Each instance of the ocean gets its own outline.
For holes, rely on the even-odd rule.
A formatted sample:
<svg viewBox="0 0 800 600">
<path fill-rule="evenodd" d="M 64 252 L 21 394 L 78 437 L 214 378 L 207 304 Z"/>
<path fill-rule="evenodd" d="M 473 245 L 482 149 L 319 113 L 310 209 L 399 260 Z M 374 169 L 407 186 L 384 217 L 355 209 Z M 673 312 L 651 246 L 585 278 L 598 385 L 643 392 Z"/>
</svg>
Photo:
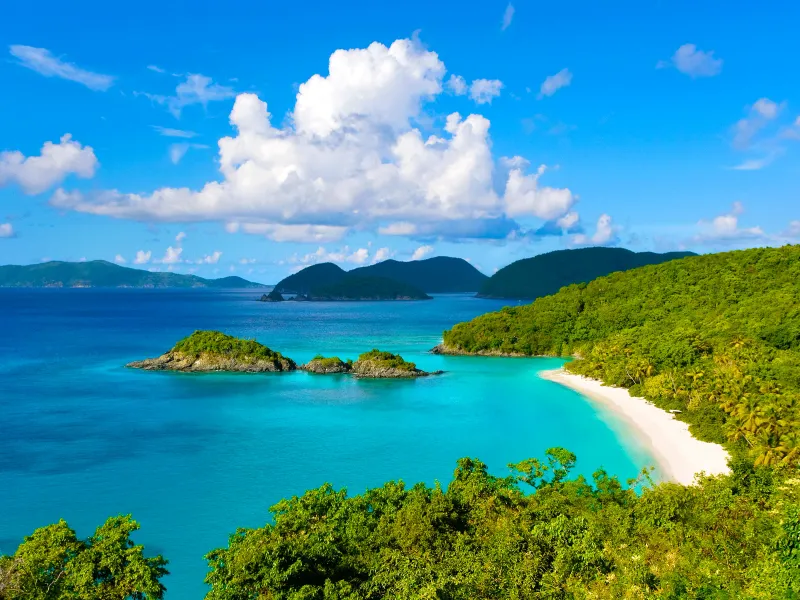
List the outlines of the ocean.
<svg viewBox="0 0 800 600">
<path fill-rule="evenodd" d="M 432 301 L 353 303 L 259 303 L 259 290 L 212 291 L 196 290 L 0 289 L 0 554 L 10 554 L 32 530 L 63 518 L 84 538 L 110 515 L 131 513 L 142 527 L 133 537 L 150 554 L 163 554 L 170 562 L 166 599 L 199 600 L 206 593 L 204 554 L 224 544 L 237 527 L 261 527 L 270 520 L 269 507 L 280 499 L 329 482 L 356 494 L 391 479 L 448 484 L 458 457 L 478 457 L 497 475 L 508 474 L 507 463 L 540 456 L 551 446 L 563 446 L 578 454 L 577 471 L 588 476 L 600 466 L 625 480 L 655 461 L 620 421 L 573 391 L 539 378 L 537 372 L 563 365 L 563 360 L 435 356 L 427 352 L 453 324 L 502 307 L 505 302 L 460 295 L 438 295 Z M 129 361 L 161 354 L 196 329 L 217 329 L 233 335 L 253 338 L 301 363 L 318 353 L 352 359 L 373 347 L 398 353 L 425 370 L 443 369 L 444 375 L 420 379 L 374 381 L 306 374 L 191 374 L 144 372 L 124 368 Z"/>
</svg>

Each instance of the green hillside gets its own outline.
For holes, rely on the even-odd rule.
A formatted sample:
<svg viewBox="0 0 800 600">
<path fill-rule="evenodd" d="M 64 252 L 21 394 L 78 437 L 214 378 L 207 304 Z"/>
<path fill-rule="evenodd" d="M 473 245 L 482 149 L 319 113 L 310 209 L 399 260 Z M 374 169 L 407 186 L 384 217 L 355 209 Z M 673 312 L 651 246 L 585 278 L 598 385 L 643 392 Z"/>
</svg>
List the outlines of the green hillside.
<svg viewBox="0 0 800 600">
<path fill-rule="evenodd" d="M 636 253 L 626 249 L 616 248 L 594 247 L 577 249 L 556 251 L 516 261 L 498 271 L 490 278 L 484 282 L 478 293 L 478 297 L 496 298 L 533 299 L 555 293 L 561 288 L 570 284 L 586 282 L 617 271 L 623 271 L 650 264 L 657 264 L 674 259 L 695 255 L 690 252 L 673 252 L 661 254 L 650 252 Z"/>
<path fill-rule="evenodd" d="M 458 325 L 443 334 L 445 351 L 473 353 L 508 353 L 581 357 L 567 366 L 569 370 L 624 387 L 666 409 L 681 409 L 680 417 L 691 424 L 693 433 L 702 439 L 727 443 L 748 454 L 760 464 L 800 463 L 800 246 L 786 246 L 691 257 L 612 274 L 586 284 L 574 285 L 522 307 L 507 308 Z"/>
<path fill-rule="evenodd" d="M 305 268 L 300 271 L 281 280 L 274 288 L 278 293 L 287 293 L 308 294 L 312 289 L 337 283 L 345 276 L 346 272 L 335 264 L 331 263 L 320 263 Z"/>
<path fill-rule="evenodd" d="M 32 265 L 12 265 L 0 266 L 0 287 L 94 287 L 169 288 L 247 288 L 264 287 L 263 285 L 245 280 L 239 277 L 227 277 L 219 279 L 207 279 L 196 276 L 167 272 L 155 272 L 125 267 L 105 261 L 99 260 L 83 262 L 67 262 L 53 261 Z"/>
<path fill-rule="evenodd" d="M 406 262 L 402 262 L 390 259 L 373 265 L 353 269 L 349 273 L 353 275 L 390 278 L 410 285 L 430 293 L 477 292 L 488 278 L 464 259 L 449 257 L 434 257 L 428 259 Z"/>
<path fill-rule="evenodd" d="M 307 295 L 308 299 L 321 301 L 340 300 L 420 300 L 431 299 L 428 295 L 420 289 L 406 283 L 382 277 L 372 277 L 356 276 L 348 273 L 336 283 L 312 288 Z"/>
</svg>

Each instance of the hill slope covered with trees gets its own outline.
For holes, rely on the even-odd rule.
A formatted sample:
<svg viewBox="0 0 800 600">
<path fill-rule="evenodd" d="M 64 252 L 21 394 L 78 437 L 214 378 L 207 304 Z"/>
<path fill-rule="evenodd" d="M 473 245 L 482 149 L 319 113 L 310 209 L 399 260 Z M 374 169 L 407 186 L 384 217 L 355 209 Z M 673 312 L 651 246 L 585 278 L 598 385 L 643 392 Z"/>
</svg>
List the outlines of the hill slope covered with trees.
<svg viewBox="0 0 800 600">
<path fill-rule="evenodd" d="M 499 270 L 481 286 L 478 296 L 489 298 L 533 299 L 555 293 L 561 288 L 567 285 L 586 282 L 617 271 L 623 271 L 650 264 L 657 264 L 678 258 L 693 256 L 692 252 L 673 252 L 662 254 L 647 252 L 636 253 L 622 248 L 591 247 L 587 248 L 555 251 L 516 261 Z"/>
<path fill-rule="evenodd" d="M 784 246 L 691 257 L 612 274 L 585 284 L 574 285 L 522 307 L 507 308 L 458 325 L 444 333 L 444 351 L 456 353 L 579 356 L 566 367 L 573 372 L 597 378 L 609 384 L 626 387 L 666 409 L 678 409 L 699 439 L 728 443 L 751 454 L 759 464 L 792 463 L 800 462 L 800 246 Z"/>
</svg>

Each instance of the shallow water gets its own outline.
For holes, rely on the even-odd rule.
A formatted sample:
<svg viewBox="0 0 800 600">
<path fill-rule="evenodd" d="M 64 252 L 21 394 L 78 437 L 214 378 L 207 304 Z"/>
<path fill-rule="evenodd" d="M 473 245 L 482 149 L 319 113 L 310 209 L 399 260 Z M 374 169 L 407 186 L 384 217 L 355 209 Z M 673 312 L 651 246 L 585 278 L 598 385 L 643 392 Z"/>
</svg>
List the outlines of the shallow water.
<svg viewBox="0 0 800 600">
<path fill-rule="evenodd" d="M 619 437 L 625 426 L 572 391 L 537 377 L 538 370 L 558 367 L 563 360 L 449 357 L 427 354 L 448 326 L 503 306 L 502 301 L 476 299 L 465 295 L 443 295 L 425 302 L 259 304 L 257 291 L 75 290 L 0 290 L 0 553 L 11 553 L 32 529 L 64 518 L 84 537 L 112 514 L 132 513 L 142 526 L 134 540 L 170 559 L 167 600 L 199 599 L 204 595 L 205 553 L 224 544 L 238 526 L 259 527 L 269 520 L 268 508 L 281 498 L 330 482 L 355 494 L 390 479 L 448 483 L 459 456 L 479 457 L 495 474 L 507 474 L 506 464 L 542 454 L 548 446 L 566 446 L 578 455 L 578 471 L 590 475 L 599 465 L 626 479 L 654 461 L 630 436 Z M 301 363 L 318 353 L 350 358 L 375 347 L 399 353 L 425 370 L 444 369 L 445 375 L 412 381 L 363 381 L 344 376 L 317 376 L 304 373 L 253 375 L 153 373 L 124 369 L 125 362 L 160 354 L 195 329 L 218 329 L 237 336 L 253 337 Z"/>
</svg>

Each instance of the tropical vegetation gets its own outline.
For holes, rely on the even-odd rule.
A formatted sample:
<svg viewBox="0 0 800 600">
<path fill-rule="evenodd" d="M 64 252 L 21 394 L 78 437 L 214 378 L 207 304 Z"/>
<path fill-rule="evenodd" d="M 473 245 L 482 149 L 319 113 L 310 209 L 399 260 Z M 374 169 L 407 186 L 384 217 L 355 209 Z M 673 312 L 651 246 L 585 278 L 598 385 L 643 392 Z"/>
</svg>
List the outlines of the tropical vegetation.
<svg viewBox="0 0 800 600">
<path fill-rule="evenodd" d="M 516 261 L 500 269 L 479 288 L 478 297 L 491 298 L 534 299 L 556 293 L 561 288 L 568 285 L 590 281 L 598 277 L 650 264 L 656 264 L 679 258 L 695 255 L 690 252 L 672 252 L 660 254 L 651 252 L 634 252 L 623 248 L 591 247 L 577 249 L 559 250 Z"/>
<path fill-rule="evenodd" d="M 394 354 L 376 349 L 360 354 L 357 363 L 365 363 L 369 362 L 374 368 L 383 369 L 394 369 L 410 371 L 416 370 L 416 364 L 405 360 L 399 355 Z"/>
<path fill-rule="evenodd" d="M 610 385 L 621 386 L 663 408 L 681 411 L 678 417 L 690 423 L 692 432 L 700 439 L 728 443 L 735 452 L 745 452 L 759 465 L 796 464 L 800 461 L 800 245 L 689 257 L 609 275 L 585 284 L 572 285 L 523 307 L 508 307 L 461 324 L 444 333 L 444 348 L 456 352 L 564 356 L 577 357 L 565 367 L 571 372 L 597 378 Z"/>
<path fill-rule="evenodd" d="M 286 360 L 293 364 L 291 360 L 254 340 L 240 339 L 218 331 L 206 330 L 197 330 L 189 336 L 177 342 L 173 348 L 172 352 L 198 357 L 203 354 L 221 355 L 236 360 L 254 360 L 279 361 Z"/>
</svg>

